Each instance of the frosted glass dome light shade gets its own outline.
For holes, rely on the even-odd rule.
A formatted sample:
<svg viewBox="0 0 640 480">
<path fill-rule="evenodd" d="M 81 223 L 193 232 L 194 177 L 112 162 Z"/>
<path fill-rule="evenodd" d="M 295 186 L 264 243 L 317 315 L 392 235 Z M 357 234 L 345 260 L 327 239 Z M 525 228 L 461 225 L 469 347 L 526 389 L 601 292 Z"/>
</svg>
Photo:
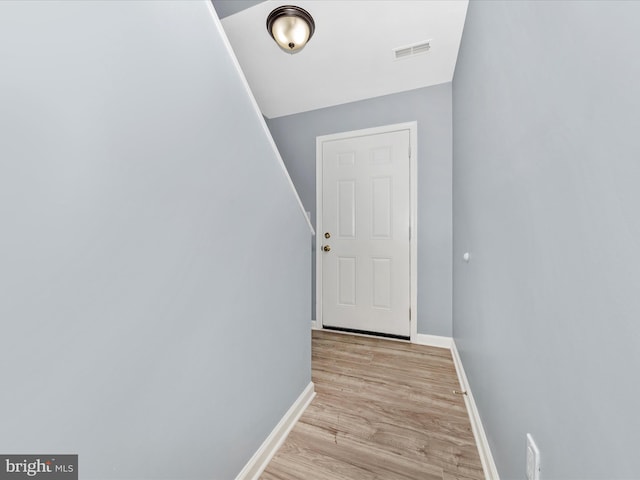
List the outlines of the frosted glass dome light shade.
<svg viewBox="0 0 640 480">
<path fill-rule="evenodd" d="M 267 29 L 271 36 L 282 49 L 289 53 L 295 53 L 301 50 L 312 36 L 315 29 L 315 24 L 313 19 L 307 11 L 299 7 L 293 6 L 282 6 L 273 10 L 269 15 L 267 19 Z"/>
</svg>

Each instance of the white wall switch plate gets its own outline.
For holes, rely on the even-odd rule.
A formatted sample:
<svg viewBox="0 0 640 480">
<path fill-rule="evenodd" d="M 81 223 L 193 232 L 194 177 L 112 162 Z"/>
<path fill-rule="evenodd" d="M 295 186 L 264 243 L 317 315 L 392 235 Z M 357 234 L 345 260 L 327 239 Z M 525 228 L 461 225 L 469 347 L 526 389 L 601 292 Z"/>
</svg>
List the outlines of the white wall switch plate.
<svg viewBox="0 0 640 480">
<path fill-rule="evenodd" d="M 531 435 L 532 434 L 527 434 L 526 438 L 527 442 L 526 459 L 526 474 L 527 480 L 540 480 L 540 452 Z"/>
</svg>

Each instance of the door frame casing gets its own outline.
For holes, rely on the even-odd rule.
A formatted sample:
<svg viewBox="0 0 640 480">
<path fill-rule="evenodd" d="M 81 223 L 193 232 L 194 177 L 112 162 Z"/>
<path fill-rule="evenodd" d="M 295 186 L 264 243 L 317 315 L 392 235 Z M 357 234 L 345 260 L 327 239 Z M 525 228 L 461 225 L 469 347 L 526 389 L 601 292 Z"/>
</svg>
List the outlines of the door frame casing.
<svg viewBox="0 0 640 480">
<path fill-rule="evenodd" d="M 417 338 L 417 203 L 417 160 L 418 156 L 417 139 L 417 121 L 408 122 L 320 136 L 316 136 L 316 256 L 315 260 L 316 266 L 316 328 L 323 328 L 322 315 L 322 254 L 321 246 L 323 242 L 322 207 L 323 180 L 322 155 L 324 142 L 408 130 L 410 138 L 409 174 L 410 178 L 410 209 L 409 222 L 410 234 L 409 238 L 410 258 L 409 266 L 410 278 L 410 341 L 415 342 Z"/>
</svg>

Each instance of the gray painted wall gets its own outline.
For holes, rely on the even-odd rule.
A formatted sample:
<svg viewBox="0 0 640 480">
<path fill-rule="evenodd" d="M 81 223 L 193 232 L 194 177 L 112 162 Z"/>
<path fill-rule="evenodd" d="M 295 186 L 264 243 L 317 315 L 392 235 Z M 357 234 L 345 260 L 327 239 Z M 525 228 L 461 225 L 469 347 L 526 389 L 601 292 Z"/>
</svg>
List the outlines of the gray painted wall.
<svg viewBox="0 0 640 480">
<path fill-rule="evenodd" d="M 0 225 L 0 453 L 79 453 L 81 478 L 233 478 L 310 381 L 310 335 L 307 321 L 310 306 L 309 229 L 257 116 L 226 51 L 207 2 L 0 2 Z"/>
<path fill-rule="evenodd" d="M 451 174 L 451 120 L 451 83 L 416 90 L 268 120 L 268 124 L 306 209 L 310 211 L 315 224 L 316 136 L 417 120 L 418 124 L 418 292 L 418 333 L 451 336 L 452 267 L 451 262 L 452 235 L 451 212 L 452 185 Z M 313 302 L 315 306 L 315 271 L 314 267 Z M 315 319 L 315 307 L 311 315 Z"/>
<path fill-rule="evenodd" d="M 454 125 L 454 334 L 502 479 L 525 478 L 525 433 L 532 432 L 542 452 L 542 479 L 639 478 L 640 417 L 638 407 L 640 360 L 640 262 L 637 252 L 640 245 L 640 135 L 640 58 L 637 40 L 640 14 L 639 2 L 480 2 L 470 4 L 453 86 Z M 468 265 L 461 260 L 464 251 L 472 252 Z"/>
<path fill-rule="evenodd" d="M 251 7 L 263 2 L 264 0 L 211 0 L 219 17 L 221 19 L 234 14 Z"/>
</svg>

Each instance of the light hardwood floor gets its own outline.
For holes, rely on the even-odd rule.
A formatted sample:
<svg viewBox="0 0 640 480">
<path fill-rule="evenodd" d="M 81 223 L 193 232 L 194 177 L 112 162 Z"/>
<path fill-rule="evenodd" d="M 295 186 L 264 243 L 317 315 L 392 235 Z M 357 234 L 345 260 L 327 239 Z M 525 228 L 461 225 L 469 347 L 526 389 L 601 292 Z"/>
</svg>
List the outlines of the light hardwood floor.
<svg viewBox="0 0 640 480">
<path fill-rule="evenodd" d="M 325 331 L 313 331 L 312 375 L 317 395 L 260 477 L 265 480 L 365 480 L 418 479 L 423 480 L 484 479 L 482 468 L 463 399 L 451 392 L 459 386 L 451 355 L 448 350 L 374 338 L 368 338 Z"/>
</svg>

